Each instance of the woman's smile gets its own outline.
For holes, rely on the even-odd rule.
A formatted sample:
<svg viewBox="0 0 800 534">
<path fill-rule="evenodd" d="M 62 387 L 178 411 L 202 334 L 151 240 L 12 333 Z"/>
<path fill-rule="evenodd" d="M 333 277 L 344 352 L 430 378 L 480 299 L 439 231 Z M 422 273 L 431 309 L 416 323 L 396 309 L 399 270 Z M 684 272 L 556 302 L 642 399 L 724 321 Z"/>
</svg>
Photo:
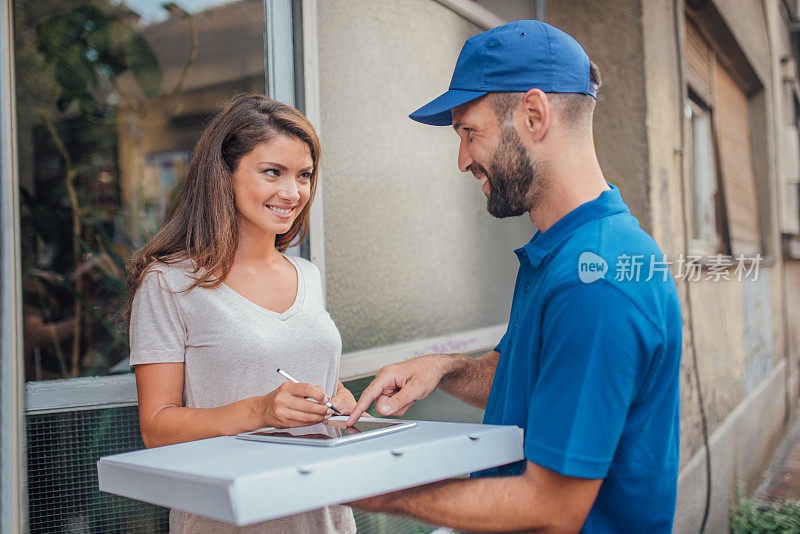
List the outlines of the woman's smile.
<svg viewBox="0 0 800 534">
<path fill-rule="evenodd" d="M 271 204 L 267 204 L 266 206 L 272 214 L 281 219 L 288 219 L 292 218 L 294 207 L 292 206 L 280 206 Z"/>
</svg>

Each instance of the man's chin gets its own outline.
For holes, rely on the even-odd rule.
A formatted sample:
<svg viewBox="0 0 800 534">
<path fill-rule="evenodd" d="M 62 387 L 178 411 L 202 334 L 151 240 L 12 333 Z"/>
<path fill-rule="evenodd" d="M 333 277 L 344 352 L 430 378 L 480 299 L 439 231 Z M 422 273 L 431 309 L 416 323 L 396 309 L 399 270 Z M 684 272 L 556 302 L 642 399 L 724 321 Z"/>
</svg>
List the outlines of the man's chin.
<svg viewBox="0 0 800 534">
<path fill-rule="evenodd" d="M 490 197 L 487 201 L 487 210 L 489 214 L 496 218 L 500 219 L 519 216 L 525 213 L 525 209 L 516 209 L 511 207 L 505 206 L 501 206 L 493 205 Z"/>
</svg>

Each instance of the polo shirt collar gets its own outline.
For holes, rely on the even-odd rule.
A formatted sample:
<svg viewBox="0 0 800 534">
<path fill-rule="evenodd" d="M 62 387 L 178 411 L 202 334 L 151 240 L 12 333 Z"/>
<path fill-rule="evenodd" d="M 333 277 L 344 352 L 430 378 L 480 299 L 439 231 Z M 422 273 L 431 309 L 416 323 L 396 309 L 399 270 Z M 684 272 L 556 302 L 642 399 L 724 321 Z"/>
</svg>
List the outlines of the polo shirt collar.
<svg viewBox="0 0 800 534">
<path fill-rule="evenodd" d="M 622 199 L 619 189 L 614 184 L 609 184 L 611 189 L 604 191 L 596 198 L 579 206 L 562 217 L 545 232 L 537 231 L 529 243 L 515 250 L 520 261 L 526 256 L 534 268 L 538 268 L 546 256 L 577 229 L 588 222 L 619 213 L 630 213 L 629 209 Z"/>
</svg>

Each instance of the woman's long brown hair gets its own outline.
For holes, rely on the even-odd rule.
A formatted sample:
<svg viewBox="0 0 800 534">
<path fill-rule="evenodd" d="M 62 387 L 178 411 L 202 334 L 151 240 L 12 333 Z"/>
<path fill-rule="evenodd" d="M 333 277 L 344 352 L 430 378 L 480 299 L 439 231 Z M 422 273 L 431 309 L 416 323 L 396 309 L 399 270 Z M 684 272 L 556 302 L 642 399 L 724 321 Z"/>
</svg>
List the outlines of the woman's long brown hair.
<svg viewBox="0 0 800 534">
<path fill-rule="evenodd" d="M 298 110 L 258 94 L 246 94 L 237 97 L 215 116 L 205 129 L 195 147 L 186 179 L 160 230 L 145 246 L 134 254 L 128 264 L 127 291 L 122 317 L 124 325 L 129 321 L 133 297 L 154 262 L 173 263 L 188 259 L 193 260 L 195 281 L 187 290 L 198 286 L 214 288 L 220 285 L 230 272 L 238 245 L 239 230 L 238 215 L 232 185 L 232 177 L 242 157 L 250 152 L 259 144 L 271 141 L 279 136 L 288 136 L 305 142 L 310 150 L 313 163 L 310 198 L 288 231 L 276 236 L 275 247 L 283 253 L 292 243 L 302 241 L 309 228 L 309 210 L 315 194 L 320 156 L 320 143 L 313 126 Z"/>
</svg>

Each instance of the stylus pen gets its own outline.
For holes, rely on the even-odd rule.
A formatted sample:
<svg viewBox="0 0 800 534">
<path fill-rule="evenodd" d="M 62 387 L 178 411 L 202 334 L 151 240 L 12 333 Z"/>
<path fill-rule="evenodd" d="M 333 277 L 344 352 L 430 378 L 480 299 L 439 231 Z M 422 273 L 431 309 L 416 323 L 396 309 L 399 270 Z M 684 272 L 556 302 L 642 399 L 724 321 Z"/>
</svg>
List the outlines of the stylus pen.
<svg viewBox="0 0 800 534">
<path fill-rule="evenodd" d="M 288 380 L 295 383 L 299 383 L 299 381 L 286 372 L 279 367 L 277 370 L 278 373 Z M 324 404 L 333 411 L 341 415 L 341 411 L 336 408 L 330 401 L 326 401 Z"/>
</svg>

